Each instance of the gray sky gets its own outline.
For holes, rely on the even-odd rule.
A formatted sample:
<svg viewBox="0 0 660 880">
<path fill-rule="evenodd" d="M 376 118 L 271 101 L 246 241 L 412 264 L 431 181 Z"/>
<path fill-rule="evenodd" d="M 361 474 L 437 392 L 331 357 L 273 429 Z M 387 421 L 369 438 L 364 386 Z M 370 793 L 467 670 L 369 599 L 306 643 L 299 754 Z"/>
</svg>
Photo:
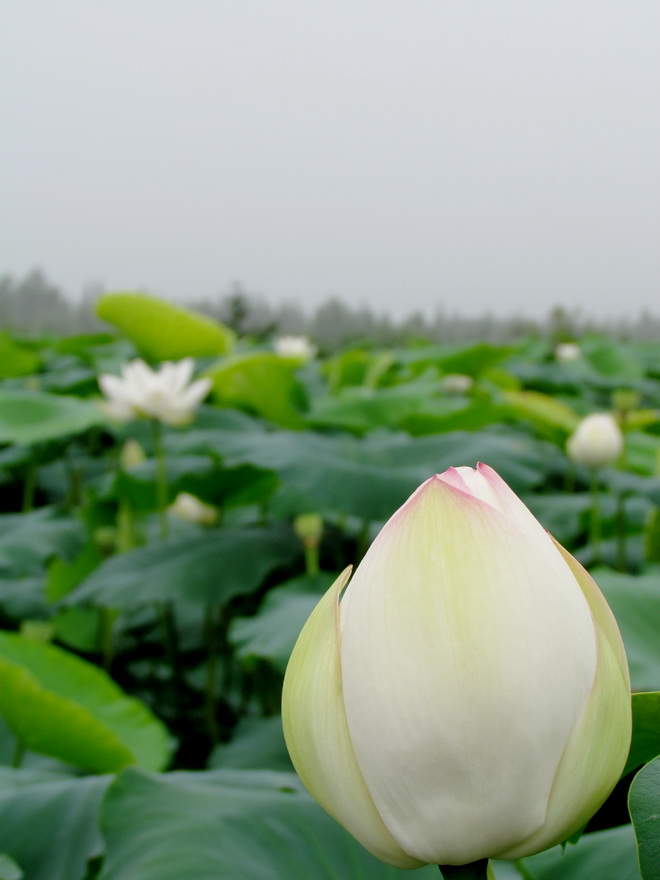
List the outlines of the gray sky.
<svg viewBox="0 0 660 880">
<path fill-rule="evenodd" d="M 138 288 L 181 300 L 215 294 L 237 279 L 269 300 L 315 305 L 332 295 L 399 314 L 442 307 L 449 311 L 544 314 L 557 302 L 595 314 L 621 314 L 646 307 L 660 313 L 660 2 L 653 0 L 102 0 L 2 0 L 0 28 L 0 272 L 22 274 L 39 264 L 54 281 L 78 295 L 84 283 L 100 281 L 110 288 Z"/>
</svg>

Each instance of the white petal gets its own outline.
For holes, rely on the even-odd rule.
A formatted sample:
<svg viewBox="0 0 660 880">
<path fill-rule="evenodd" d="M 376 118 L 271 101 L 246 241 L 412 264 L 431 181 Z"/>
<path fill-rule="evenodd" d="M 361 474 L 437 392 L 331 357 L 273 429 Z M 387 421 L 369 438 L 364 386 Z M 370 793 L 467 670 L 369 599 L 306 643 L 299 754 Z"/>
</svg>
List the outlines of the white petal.
<svg viewBox="0 0 660 880">
<path fill-rule="evenodd" d="M 497 858 L 508 859 L 527 856 L 550 847 L 565 840 L 583 826 L 605 800 L 619 779 L 627 758 L 631 735 L 631 706 L 630 683 L 624 646 L 612 613 L 593 579 L 569 553 L 557 545 L 575 576 L 590 606 L 598 639 L 598 667 L 595 682 L 586 707 L 567 744 L 554 781 L 544 825 L 538 832 L 505 852 L 492 854 Z"/>
<path fill-rule="evenodd" d="M 509 515 L 447 480 L 436 477 L 426 482 L 385 526 L 360 565 L 341 602 L 342 675 L 348 727 L 358 763 L 380 816 L 403 849 L 423 861 L 457 865 L 491 855 L 531 835 L 544 821 L 550 790 L 566 743 L 587 702 L 596 671 L 596 642 L 590 610 L 566 563 L 540 526 L 530 527 L 528 512 Z M 507 498 L 491 480 L 490 487 L 499 505 L 506 506 Z"/>
<path fill-rule="evenodd" d="M 419 867 L 420 863 L 403 852 L 382 823 L 364 783 L 351 746 L 343 705 L 337 622 L 337 605 L 340 593 L 350 573 L 348 568 L 335 582 L 318 604 L 302 631 L 289 661 L 283 687 L 282 714 L 285 739 L 294 765 L 303 782 L 323 808 L 345 827 L 375 856 L 398 867 L 408 868 Z"/>
<path fill-rule="evenodd" d="M 207 395 L 212 385 L 212 380 L 208 378 L 202 378 L 192 383 L 179 397 L 179 405 L 183 408 L 190 410 L 195 409 Z"/>
</svg>

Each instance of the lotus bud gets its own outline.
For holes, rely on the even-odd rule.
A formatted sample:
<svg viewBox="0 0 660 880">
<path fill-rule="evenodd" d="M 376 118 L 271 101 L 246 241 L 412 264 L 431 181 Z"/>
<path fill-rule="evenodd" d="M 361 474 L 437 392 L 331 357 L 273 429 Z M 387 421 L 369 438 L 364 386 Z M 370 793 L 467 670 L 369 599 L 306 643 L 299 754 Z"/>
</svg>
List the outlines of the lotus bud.
<svg viewBox="0 0 660 880">
<path fill-rule="evenodd" d="M 613 416 L 607 413 L 596 413 L 587 416 L 579 423 L 575 431 L 569 438 L 567 444 L 567 453 L 569 457 L 575 464 L 595 468 L 611 465 L 618 459 L 623 450 L 624 443 L 622 431 Z"/>
<path fill-rule="evenodd" d="M 180 492 L 168 509 L 172 515 L 181 520 L 207 526 L 214 525 L 218 520 L 218 509 L 203 502 L 195 496 L 186 492 Z"/>
<path fill-rule="evenodd" d="M 474 379 L 468 375 L 457 373 L 450 373 L 442 377 L 441 382 L 442 389 L 447 393 L 462 394 L 469 392 L 472 388 L 474 384 Z"/>
<path fill-rule="evenodd" d="M 293 528 L 295 533 L 301 540 L 306 547 L 318 547 L 323 533 L 323 519 L 319 514 L 309 513 L 296 516 L 293 523 Z"/>
<path fill-rule="evenodd" d="M 578 360 L 582 354 L 580 346 L 574 342 L 565 342 L 557 344 L 555 348 L 555 357 L 557 361 L 564 363 L 572 362 Z"/>
<path fill-rule="evenodd" d="M 314 358 L 317 352 L 317 348 L 306 336 L 281 336 L 274 340 L 274 346 L 276 353 L 280 356 L 300 363 L 304 363 Z"/>
<path fill-rule="evenodd" d="M 146 455 L 140 443 L 133 438 L 129 438 L 123 445 L 120 455 L 120 466 L 122 470 L 130 470 L 137 467 L 146 460 Z"/>
<path fill-rule="evenodd" d="M 461 865 L 487 858 L 518 859 L 562 842 L 583 826 L 611 792 L 626 762 L 631 732 L 630 684 L 623 645 L 614 618 L 588 572 L 551 538 L 515 494 L 489 466 L 481 466 L 453 468 L 426 481 L 383 527 L 347 586 L 350 571 L 344 572 L 321 600 L 301 632 L 287 668 L 283 694 L 283 724 L 288 749 L 299 775 L 316 800 L 378 858 L 401 869 L 425 864 Z"/>
</svg>

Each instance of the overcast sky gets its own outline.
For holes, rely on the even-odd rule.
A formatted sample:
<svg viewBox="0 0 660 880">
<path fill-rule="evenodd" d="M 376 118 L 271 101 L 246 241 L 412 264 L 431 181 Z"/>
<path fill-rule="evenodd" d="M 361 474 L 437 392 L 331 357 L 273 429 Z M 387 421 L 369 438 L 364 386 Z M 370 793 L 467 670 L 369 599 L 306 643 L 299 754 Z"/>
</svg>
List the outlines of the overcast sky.
<svg viewBox="0 0 660 880">
<path fill-rule="evenodd" d="M 1 0 L 0 22 L 0 271 L 21 275 L 35 266 L 77 296 L 85 283 L 101 282 L 110 289 L 139 287 L 179 300 L 217 294 L 236 280 L 270 300 L 315 305 L 333 295 L 401 315 L 413 310 L 544 314 L 557 303 L 598 315 L 650 308 L 660 314 L 660 3 L 656 0 L 28 0 Z"/>
</svg>

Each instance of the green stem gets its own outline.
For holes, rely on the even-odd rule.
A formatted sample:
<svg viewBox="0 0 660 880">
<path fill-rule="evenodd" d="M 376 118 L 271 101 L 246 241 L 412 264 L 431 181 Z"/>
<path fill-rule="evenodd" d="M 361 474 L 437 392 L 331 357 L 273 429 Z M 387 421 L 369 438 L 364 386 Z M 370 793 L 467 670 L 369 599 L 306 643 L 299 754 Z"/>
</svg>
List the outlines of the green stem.
<svg viewBox="0 0 660 880">
<path fill-rule="evenodd" d="M 17 738 L 12 762 L 12 767 L 18 768 L 22 765 L 22 761 L 26 750 L 26 746 L 24 741 Z"/>
<path fill-rule="evenodd" d="M 311 576 L 315 576 L 320 573 L 319 556 L 319 548 L 317 543 L 312 546 L 305 544 L 304 551 L 307 575 Z"/>
<path fill-rule="evenodd" d="M 219 739 L 219 733 L 216 715 L 217 669 L 217 660 L 216 637 L 213 608 L 210 604 L 205 607 L 204 622 L 204 634 L 207 656 L 206 662 L 205 703 L 205 710 L 208 732 L 212 744 L 216 745 Z"/>
<path fill-rule="evenodd" d="M 601 537 L 601 520 L 599 490 L 599 474 L 596 468 L 591 469 L 591 483 L 590 487 L 591 495 L 590 543 L 592 548 L 594 565 L 601 563 L 600 541 Z"/>
<path fill-rule="evenodd" d="M 102 660 L 102 668 L 108 673 L 110 673 L 114 655 L 114 636 L 113 632 L 114 624 L 117 614 L 116 610 L 108 607 L 101 607 L 99 614 L 100 641 Z"/>
<path fill-rule="evenodd" d="M 620 493 L 617 499 L 616 522 L 617 563 L 617 567 L 619 571 L 624 572 L 627 570 L 626 533 L 626 523 L 625 500 L 624 494 Z"/>
<path fill-rule="evenodd" d="M 471 863 L 459 866 L 445 865 L 440 865 L 439 868 L 444 880 L 488 880 L 488 859 L 482 859 Z"/>
<path fill-rule="evenodd" d="M 23 489 L 22 508 L 22 512 L 28 512 L 32 510 L 34 506 L 34 501 L 36 489 L 36 481 L 37 469 L 34 463 L 29 463 L 26 469 Z"/>
<path fill-rule="evenodd" d="M 156 483 L 157 503 L 160 520 L 160 534 L 162 539 L 168 538 L 169 533 L 169 524 L 167 515 L 168 497 L 168 484 L 165 454 L 162 439 L 162 434 L 160 422 L 153 418 L 151 421 L 153 441 L 156 466 Z"/>
<path fill-rule="evenodd" d="M 168 601 L 158 603 L 160 619 L 163 635 L 163 639 L 167 661 L 171 671 L 171 700 L 174 707 L 178 708 L 179 699 L 182 685 L 182 679 L 179 661 L 179 653 L 178 636 L 173 602 Z"/>
</svg>

